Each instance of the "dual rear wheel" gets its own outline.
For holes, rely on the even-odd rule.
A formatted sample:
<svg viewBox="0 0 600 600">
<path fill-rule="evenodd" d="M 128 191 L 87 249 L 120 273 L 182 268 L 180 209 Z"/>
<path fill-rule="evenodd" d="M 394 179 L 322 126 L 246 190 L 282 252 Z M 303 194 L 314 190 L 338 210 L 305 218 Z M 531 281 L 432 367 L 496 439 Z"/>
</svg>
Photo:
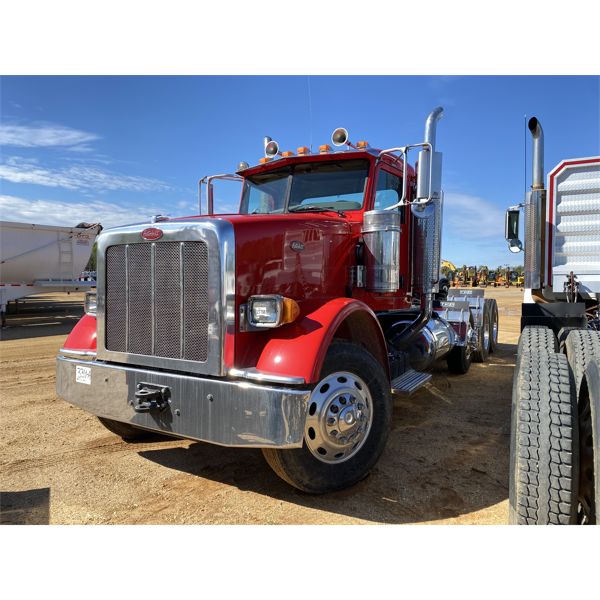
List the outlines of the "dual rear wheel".
<svg viewBox="0 0 600 600">
<path fill-rule="evenodd" d="M 599 494 L 600 455 L 598 457 L 600 423 L 600 332 L 584 330 L 570 330 L 563 346 L 565 353 L 559 352 L 558 341 L 551 329 L 543 327 L 526 327 L 521 334 L 513 386 L 509 493 L 509 521 L 514 524 L 592 524 L 597 521 Z"/>
</svg>

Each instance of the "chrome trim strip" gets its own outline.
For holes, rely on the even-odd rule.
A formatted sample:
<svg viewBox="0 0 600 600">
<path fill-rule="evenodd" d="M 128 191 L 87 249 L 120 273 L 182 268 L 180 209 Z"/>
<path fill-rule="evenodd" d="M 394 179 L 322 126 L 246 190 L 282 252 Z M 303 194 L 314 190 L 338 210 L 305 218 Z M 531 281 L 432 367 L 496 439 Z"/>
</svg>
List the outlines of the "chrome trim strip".
<svg viewBox="0 0 600 600">
<path fill-rule="evenodd" d="M 64 348 L 60 348 L 59 353 L 65 356 L 69 357 L 69 356 L 82 359 L 80 358 L 88 357 L 89 360 L 95 359 L 97 355 L 96 351 L 84 350 L 73 350 Z"/>
<path fill-rule="evenodd" d="M 156 309 L 155 300 L 156 259 L 156 245 L 153 241 L 151 244 L 150 260 L 151 264 L 150 268 L 151 290 L 150 294 L 151 296 L 151 343 L 152 355 L 155 355 L 155 324 L 156 320 L 155 313 Z"/>
<path fill-rule="evenodd" d="M 260 371 L 253 367 L 254 368 L 241 369 L 233 368 L 228 371 L 229 376 L 234 377 L 243 378 L 256 381 L 267 382 L 291 385 L 302 385 L 306 383 L 305 379 L 303 377 L 295 376 L 288 376 Z"/>
<path fill-rule="evenodd" d="M 105 346 L 106 274 L 106 251 L 109 246 L 118 245 L 126 245 L 126 264 L 128 263 L 127 250 L 132 243 L 152 243 L 142 239 L 140 234 L 149 224 L 130 225 L 105 231 L 98 238 L 97 267 L 97 332 L 98 358 L 107 361 L 208 375 L 223 376 L 227 373 L 224 363 L 226 336 L 232 339 L 235 332 L 235 311 L 231 309 L 235 302 L 235 242 L 233 225 L 229 221 L 218 218 L 199 217 L 183 220 L 161 222 L 159 227 L 163 232 L 162 242 L 205 242 L 208 248 L 209 306 L 208 333 L 208 356 L 205 362 L 127 353 L 107 350 Z M 126 274 L 127 283 L 130 274 Z"/>
<path fill-rule="evenodd" d="M 184 374 L 177 374 L 94 361 L 78 360 L 57 356 L 57 395 L 90 413 L 150 430 L 167 433 L 174 436 L 234 447 L 300 448 L 303 442 L 310 390 L 268 386 L 242 381 L 229 381 Z M 167 386 L 170 391 L 169 403 L 163 411 L 135 412 L 132 403 L 139 383 Z M 86 382 L 77 382 L 77 366 L 87 370 Z"/>
</svg>

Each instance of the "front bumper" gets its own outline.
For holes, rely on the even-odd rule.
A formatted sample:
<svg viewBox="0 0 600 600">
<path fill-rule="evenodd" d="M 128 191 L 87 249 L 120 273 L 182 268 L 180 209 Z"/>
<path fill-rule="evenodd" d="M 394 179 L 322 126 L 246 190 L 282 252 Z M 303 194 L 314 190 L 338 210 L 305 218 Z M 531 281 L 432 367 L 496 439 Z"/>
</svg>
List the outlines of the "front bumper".
<svg viewBox="0 0 600 600">
<path fill-rule="evenodd" d="M 307 407 L 310 391 L 205 378 L 189 375 L 177 374 L 57 356 L 57 394 L 68 402 L 96 415 L 143 428 L 176 436 L 228 446 L 251 447 L 296 448 L 302 446 Z M 137 413 L 132 406 L 138 383 L 155 384 L 168 387 L 170 391 L 169 405 L 163 410 Z M 79 377 L 75 377 L 79 366 Z"/>
</svg>

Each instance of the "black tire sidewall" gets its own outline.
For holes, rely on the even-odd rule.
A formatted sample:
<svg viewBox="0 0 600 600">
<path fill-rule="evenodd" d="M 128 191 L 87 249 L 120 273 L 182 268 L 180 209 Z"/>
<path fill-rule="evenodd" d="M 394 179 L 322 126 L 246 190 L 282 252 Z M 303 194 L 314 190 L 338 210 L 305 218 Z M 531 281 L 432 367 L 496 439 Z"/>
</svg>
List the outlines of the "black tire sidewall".
<svg viewBox="0 0 600 600">
<path fill-rule="evenodd" d="M 315 457 L 304 443 L 302 448 L 277 451 L 279 463 L 287 478 L 294 486 L 308 493 L 324 493 L 348 487 L 363 479 L 378 460 L 385 446 L 391 425 L 392 405 L 389 381 L 382 366 L 373 355 L 360 345 L 341 340 L 334 340 L 329 349 L 320 376 L 320 380 L 337 371 L 347 371 L 359 376 L 367 385 L 372 403 L 373 419 L 367 439 L 356 454 L 344 462 L 333 464 L 326 463 Z"/>
</svg>

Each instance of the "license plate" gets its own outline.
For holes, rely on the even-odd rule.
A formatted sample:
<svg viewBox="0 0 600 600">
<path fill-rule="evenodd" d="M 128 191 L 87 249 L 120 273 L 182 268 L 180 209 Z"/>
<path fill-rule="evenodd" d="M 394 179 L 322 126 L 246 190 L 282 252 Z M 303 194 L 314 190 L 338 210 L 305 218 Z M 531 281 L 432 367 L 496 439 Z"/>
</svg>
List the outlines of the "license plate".
<svg viewBox="0 0 600 600">
<path fill-rule="evenodd" d="M 76 382 L 84 384 L 91 385 L 91 367 L 80 366 L 76 366 Z"/>
</svg>

